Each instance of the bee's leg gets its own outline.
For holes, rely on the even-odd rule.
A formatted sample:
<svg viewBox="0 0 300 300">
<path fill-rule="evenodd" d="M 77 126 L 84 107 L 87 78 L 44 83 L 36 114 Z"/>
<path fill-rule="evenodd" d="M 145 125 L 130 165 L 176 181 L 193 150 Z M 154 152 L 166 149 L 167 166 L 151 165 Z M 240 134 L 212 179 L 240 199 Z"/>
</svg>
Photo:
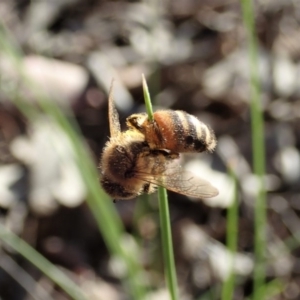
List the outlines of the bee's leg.
<svg viewBox="0 0 300 300">
<path fill-rule="evenodd" d="M 146 183 L 143 187 L 143 193 L 147 193 L 148 195 L 150 187 L 150 183 Z"/>
<path fill-rule="evenodd" d="M 159 153 L 163 155 L 169 160 L 171 160 L 178 159 L 180 156 L 180 154 L 176 152 L 173 152 L 169 150 L 165 150 L 166 149 L 162 150 L 157 150 L 161 152 Z"/>
<path fill-rule="evenodd" d="M 153 150 L 146 150 L 144 153 L 148 152 L 147 153 L 146 155 L 157 156 L 163 155 L 166 159 L 171 160 L 178 159 L 180 156 L 180 154 L 176 152 L 173 152 L 167 149 L 157 149 Z"/>
<path fill-rule="evenodd" d="M 170 152 L 168 156 L 166 157 L 169 159 L 173 160 L 174 159 L 178 159 L 180 156 L 180 154 L 175 152 Z"/>
<path fill-rule="evenodd" d="M 143 189 L 143 193 L 150 194 L 156 191 L 157 186 L 149 183 L 148 183 L 144 185 Z"/>
<path fill-rule="evenodd" d="M 145 147 L 141 152 L 139 155 L 140 157 L 144 157 L 148 156 L 153 155 L 153 151 L 152 151 L 147 147 Z"/>
</svg>

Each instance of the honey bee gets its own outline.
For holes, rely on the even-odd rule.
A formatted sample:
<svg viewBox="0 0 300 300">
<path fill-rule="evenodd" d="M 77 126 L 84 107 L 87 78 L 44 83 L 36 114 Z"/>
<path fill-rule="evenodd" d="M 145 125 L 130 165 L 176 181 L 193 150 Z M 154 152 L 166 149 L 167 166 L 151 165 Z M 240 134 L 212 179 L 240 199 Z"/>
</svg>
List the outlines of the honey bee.
<svg viewBox="0 0 300 300">
<path fill-rule="evenodd" d="M 152 193 L 156 190 L 157 186 L 162 186 L 172 191 L 189 196 L 197 198 L 208 198 L 216 196 L 219 192 L 210 183 L 193 175 L 192 173 L 182 170 L 178 162 L 179 157 L 179 153 L 173 153 L 167 150 L 161 149 L 152 149 L 146 140 L 145 134 L 133 128 L 130 128 L 123 132 L 121 130 L 118 113 L 115 107 L 113 97 L 113 85 L 112 83 L 109 94 L 109 107 L 108 111 L 110 131 L 110 139 L 106 144 L 102 154 L 100 166 L 102 175 L 101 184 L 106 193 L 114 199 L 130 199 L 144 193 Z"/>
<path fill-rule="evenodd" d="M 150 121 L 146 113 L 133 114 L 127 118 L 127 126 L 140 132 L 145 136 L 146 141 L 151 149 L 166 149 L 174 153 L 213 151 L 216 145 L 216 140 L 215 135 L 212 129 L 199 120 L 194 116 L 183 111 L 163 110 L 154 112 L 153 117 L 153 121 Z"/>
</svg>

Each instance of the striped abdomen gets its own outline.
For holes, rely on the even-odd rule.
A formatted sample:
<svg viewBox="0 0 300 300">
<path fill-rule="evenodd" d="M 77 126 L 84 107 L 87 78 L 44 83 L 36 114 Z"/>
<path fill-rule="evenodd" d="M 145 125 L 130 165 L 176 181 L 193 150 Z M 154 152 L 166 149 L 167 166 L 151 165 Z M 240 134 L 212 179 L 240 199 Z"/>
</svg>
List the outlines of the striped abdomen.
<svg viewBox="0 0 300 300">
<path fill-rule="evenodd" d="M 216 145 L 216 140 L 215 135 L 211 128 L 206 125 L 193 116 L 183 111 L 178 111 L 166 110 L 164 111 L 158 111 L 154 113 L 154 121 L 150 126 L 150 122 L 146 125 L 145 136 L 151 148 L 167 149 L 173 152 L 181 153 L 184 152 L 194 152 L 213 151 Z"/>
</svg>

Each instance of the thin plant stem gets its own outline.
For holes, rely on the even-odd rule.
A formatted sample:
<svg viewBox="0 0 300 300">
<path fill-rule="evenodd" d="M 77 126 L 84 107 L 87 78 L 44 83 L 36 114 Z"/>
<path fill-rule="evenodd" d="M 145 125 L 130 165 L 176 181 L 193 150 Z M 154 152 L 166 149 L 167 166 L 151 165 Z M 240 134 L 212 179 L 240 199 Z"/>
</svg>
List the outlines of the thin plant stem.
<svg viewBox="0 0 300 300">
<path fill-rule="evenodd" d="M 175 266 L 173 246 L 172 239 L 170 218 L 168 200 L 167 192 L 165 188 L 158 186 L 159 209 L 160 219 L 163 254 L 165 270 L 165 274 L 167 281 L 170 294 L 172 300 L 178 299 L 178 293 L 176 271 Z M 150 120 L 153 120 L 153 114 L 151 101 L 150 96 L 145 78 L 142 76 L 143 84 L 143 88 L 145 100 L 145 104 L 147 109 L 148 116 Z"/>
<path fill-rule="evenodd" d="M 152 104 L 149 91 L 148 88 L 147 83 L 145 79 L 144 74 L 142 74 L 142 81 L 144 97 L 146 109 L 148 116 L 149 120 L 152 121 L 153 121 L 153 113 Z"/>
<path fill-rule="evenodd" d="M 229 172 L 232 179 L 234 183 L 234 190 L 233 203 L 229 208 L 227 212 L 227 231 L 226 235 L 227 243 L 227 248 L 232 255 L 231 262 L 230 260 L 231 267 L 231 271 L 229 276 L 222 286 L 222 300 L 233 299 L 235 282 L 235 276 L 233 268 L 234 264 L 234 257 L 236 253 L 237 249 L 238 227 L 238 209 L 237 186 L 237 178 L 233 170 L 229 166 Z"/>
<path fill-rule="evenodd" d="M 259 300 L 263 299 L 260 291 L 261 291 L 260 287 L 265 285 L 265 267 L 266 231 L 266 192 L 264 188 L 263 179 L 265 172 L 265 156 L 264 133 L 264 127 L 263 114 L 261 104 L 261 96 L 259 80 L 257 40 L 255 30 L 254 16 L 253 1 L 249 0 L 241 0 L 244 24 L 247 32 L 248 44 L 248 51 L 250 68 L 251 108 L 252 145 L 253 157 L 253 169 L 258 181 L 258 191 L 255 203 L 255 236 L 254 240 L 255 244 L 255 255 L 256 261 L 254 271 L 254 275 L 253 300 Z"/>
<path fill-rule="evenodd" d="M 165 266 L 165 269 L 168 285 L 172 300 L 178 299 L 178 295 L 177 282 L 176 272 L 174 260 L 174 255 L 172 239 L 171 230 L 169 209 L 167 193 L 166 189 L 160 186 L 158 189 L 160 218 L 161 231 L 163 250 L 163 254 Z"/>
</svg>

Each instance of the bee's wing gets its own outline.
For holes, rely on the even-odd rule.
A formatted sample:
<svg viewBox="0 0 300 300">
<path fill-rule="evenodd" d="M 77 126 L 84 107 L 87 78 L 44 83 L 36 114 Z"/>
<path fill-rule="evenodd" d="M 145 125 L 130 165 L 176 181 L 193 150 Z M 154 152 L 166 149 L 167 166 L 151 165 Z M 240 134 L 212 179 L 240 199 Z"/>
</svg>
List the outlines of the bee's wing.
<svg viewBox="0 0 300 300">
<path fill-rule="evenodd" d="M 177 173 L 171 176 L 162 176 L 163 186 L 172 191 L 189 196 L 195 198 L 209 198 L 217 196 L 220 192 L 207 181 L 201 178 L 197 177 L 192 173 L 187 171 L 181 171 L 181 173 Z"/>
<path fill-rule="evenodd" d="M 113 88 L 114 80 L 112 80 L 112 81 L 109 92 L 108 107 L 108 112 L 110 131 L 110 137 L 115 137 L 120 133 L 121 129 L 118 112 L 117 111 L 114 102 L 113 92 Z"/>
<path fill-rule="evenodd" d="M 191 197 L 196 198 L 210 198 L 218 195 L 220 192 L 207 181 L 194 175 L 194 174 L 188 171 L 184 170 L 179 166 L 176 167 L 172 167 L 166 170 L 162 175 L 158 177 L 154 177 L 154 176 L 150 179 L 148 181 L 159 186 L 165 187 L 167 189 L 171 191 Z"/>
</svg>

